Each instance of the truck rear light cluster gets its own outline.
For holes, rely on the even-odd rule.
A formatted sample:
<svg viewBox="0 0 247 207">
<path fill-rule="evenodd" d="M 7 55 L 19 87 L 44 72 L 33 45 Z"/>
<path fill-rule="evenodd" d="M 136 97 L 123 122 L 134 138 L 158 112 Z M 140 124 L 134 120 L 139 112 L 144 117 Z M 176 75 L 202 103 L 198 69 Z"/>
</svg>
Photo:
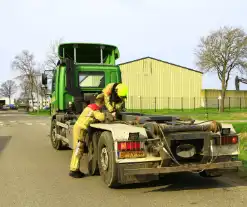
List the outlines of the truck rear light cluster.
<svg viewBox="0 0 247 207">
<path fill-rule="evenodd" d="M 238 137 L 236 136 L 222 136 L 221 139 L 221 144 L 224 145 L 237 144 L 238 142 Z"/>
<path fill-rule="evenodd" d="M 138 141 L 127 141 L 125 142 L 118 142 L 118 151 L 139 151 L 144 150 L 144 142 Z"/>
</svg>

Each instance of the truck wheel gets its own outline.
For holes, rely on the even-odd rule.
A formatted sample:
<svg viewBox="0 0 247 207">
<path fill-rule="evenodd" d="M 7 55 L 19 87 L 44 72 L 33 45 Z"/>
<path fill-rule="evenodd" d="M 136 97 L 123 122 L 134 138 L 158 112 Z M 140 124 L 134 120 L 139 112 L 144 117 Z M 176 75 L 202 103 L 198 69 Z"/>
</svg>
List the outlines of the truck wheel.
<svg viewBox="0 0 247 207">
<path fill-rule="evenodd" d="M 118 173 L 117 172 L 117 166 L 115 161 L 115 157 L 114 146 L 112 135 L 110 132 L 106 131 L 101 134 L 98 145 L 98 163 L 100 174 L 103 180 L 108 187 L 113 188 L 118 186 L 117 177 Z"/>
<path fill-rule="evenodd" d="M 212 170 L 208 171 L 209 170 L 205 170 L 201 172 L 198 174 L 202 177 L 209 178 L 218 177 L 222 176 L 222 173 L 220 171 L 216 170 Z"/>
<path fill-rule="evenodd" d="M 62 141 L 57 139 L 55 135 L 56 135 L 56 119 L 53 119 L 51 123 L 51 126 L 50 137 L 53 148 L 57 150 L 61 150 L 63 146 L 62 143 Z"/>
<path fill-rule="evenodd" d="M 100 173 L 99 174 L 98 161 L 98 150 L 97 146 L 98 148 L 97 141 L 97 135 L 95 132 L 94 134 L 91 141 L 89 141 L 88 148 L 88 156 L 89 160 L 88 161 L 88 169 L 89 175 L 93 176 L 95 175 L 99 175 Z"/>
</svg>

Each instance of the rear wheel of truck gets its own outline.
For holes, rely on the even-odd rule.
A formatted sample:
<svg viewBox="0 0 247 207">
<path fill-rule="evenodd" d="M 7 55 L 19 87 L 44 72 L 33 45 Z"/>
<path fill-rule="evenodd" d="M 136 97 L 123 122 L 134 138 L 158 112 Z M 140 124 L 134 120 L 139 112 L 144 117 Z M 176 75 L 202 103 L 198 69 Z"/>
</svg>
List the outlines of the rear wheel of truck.
<svg viewBox="0 0 247 207">
<path fill-rule="evenodd" d="M 98 165 L 98 142 L 97 144 L 98 138 L 97 133 L 94 133 L 92 137 L 92 140 L 89 141 L 88 148 L 88 169 L 89 175 L 93 176 L 96 175 L 100 175 Z"/>
<path fill-rule="evenodd" d="M 53 119 L 51 122 L 51 124 L 50 137 L 53 148 L 57 150 L 61 150 L 63 146 L 62 141 L 57 139 L 56 136 L 56 119 Z"/>
<path fill-rule="evenodd" d="M 98 145 L 98 163 L 100 174 L 103 180 L 108 187 L 113 188 L 118 186 L 118 184 L 117 179 L 118 181 L 117 175 L 118 177 L 117 169 L 117 165 L 115 161 L 114 143 L 113 140 L 111 132 L 106 131 L 101 134 Z"/>
</svg>

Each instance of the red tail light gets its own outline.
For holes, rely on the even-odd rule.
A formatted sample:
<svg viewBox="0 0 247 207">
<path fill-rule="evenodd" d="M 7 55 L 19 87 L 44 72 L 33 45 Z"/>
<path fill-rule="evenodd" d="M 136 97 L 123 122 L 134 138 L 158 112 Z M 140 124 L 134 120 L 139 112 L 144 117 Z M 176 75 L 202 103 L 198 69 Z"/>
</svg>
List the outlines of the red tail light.
<svg viewBox="0 0 247 207">
<path fill-rule="evenodd" d="M 131 151 L 135 150 L 136 151 L 143 150 L 144 148 L 144 143 L 139 141 L 130 141 L 126 142 L 118 142 L 118 151 Z"/>
<path fill-rule="evenodd" d="M 222 145 L 237 144 L 238 142 L 238 137 L 236 136 L 227 136 L 229 137 L 222 136 L 221 139 L 221 143 Z"/>
</svg>

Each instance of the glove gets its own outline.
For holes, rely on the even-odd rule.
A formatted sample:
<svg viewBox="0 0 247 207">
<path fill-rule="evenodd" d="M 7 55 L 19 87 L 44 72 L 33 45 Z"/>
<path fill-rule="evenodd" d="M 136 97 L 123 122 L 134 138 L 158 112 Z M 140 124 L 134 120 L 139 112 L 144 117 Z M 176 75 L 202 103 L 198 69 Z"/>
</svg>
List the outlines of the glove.
<svg viewBox="0 0 247 207">
<path fill-rule="evenodd" d="M 113 115 L 111 114 L 113 113 L 110 113 L 108 111 L 104 112 L 105 114 L 105 122 L 108 123 L 113 121 L 114 119 Z"/>
<path fill-rule="evenodd" d="M 116 118 L 116 112 L 112 112 L 111 115 L 114 117 L 112 118 Z"/>
</svg>

